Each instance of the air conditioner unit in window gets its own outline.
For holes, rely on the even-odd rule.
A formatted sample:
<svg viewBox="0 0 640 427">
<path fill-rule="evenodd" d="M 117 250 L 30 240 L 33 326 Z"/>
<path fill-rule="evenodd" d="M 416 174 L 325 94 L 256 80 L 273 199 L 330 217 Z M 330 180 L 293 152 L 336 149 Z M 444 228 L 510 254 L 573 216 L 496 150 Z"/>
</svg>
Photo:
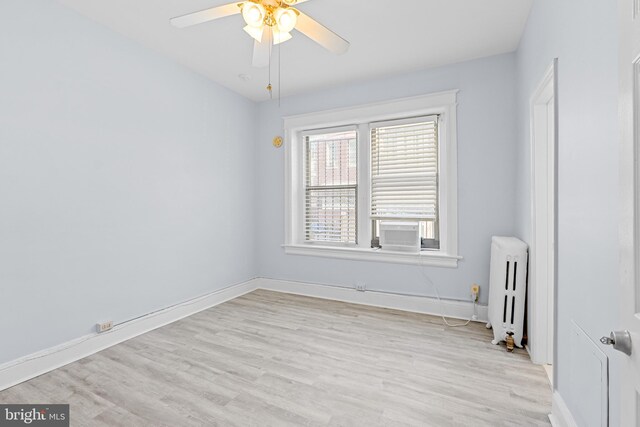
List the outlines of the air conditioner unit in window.
<svg viewBox="0 0 640 427">
<path fill-rule="evenodd" d="M 379 231 L 380 233 L 380 245 L 383 250 L 410 252 L 419 252 L 421 246 L 419 228 L 418 222 L 402 221 L 380 221 Z"/>
</svg>

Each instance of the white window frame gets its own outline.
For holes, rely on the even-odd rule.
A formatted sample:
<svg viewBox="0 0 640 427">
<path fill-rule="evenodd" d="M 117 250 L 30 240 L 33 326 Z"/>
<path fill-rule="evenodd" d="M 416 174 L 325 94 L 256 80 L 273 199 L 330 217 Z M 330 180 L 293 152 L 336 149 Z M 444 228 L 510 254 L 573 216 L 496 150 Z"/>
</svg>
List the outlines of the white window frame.
<svg viewBox="0 0 640 427">
<path fill-rule="evenodd" d="M 285 143 L 285 242 L 283 246 L 287 254 L 318 256 L 323 257 L 455 268 L 462 257 L 458 256 L 457 215 L 457 143 L 456 128 L 457 90 L 352 107 L 284 117 Z M 392 252 L 370 247 L 371 235 L 370 200 L 371 196 L 370 173 L 370 123 L 431 115 L 439 115 L 439 160 L 441 167 L 439 178 L 439 204 L 440 250 L 424 250 L 417 253 Z M 354 247 L 314 245 L 304 241 L 304 157 L 304 142 L 301 134 L 305 132 L 358 124 L 358 146 L 357 151 L 358 173 L 358 244 Z"/>
</svg>

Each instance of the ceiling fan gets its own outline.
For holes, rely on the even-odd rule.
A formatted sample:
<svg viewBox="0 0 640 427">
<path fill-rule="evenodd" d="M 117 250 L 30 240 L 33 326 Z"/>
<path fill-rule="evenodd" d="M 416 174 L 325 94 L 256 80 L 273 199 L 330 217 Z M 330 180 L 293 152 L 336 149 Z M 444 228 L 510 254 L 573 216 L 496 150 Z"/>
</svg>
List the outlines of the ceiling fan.
<svg viewBox="0 0 640 427">
<path fill-rule="evenodd" d="M 170 19 L 171 24 L 179 28 L 183 28 L 237 14 L 242 14 L 246 24 L 244 29 L 254 40 L 254 48 L 252 66 L 257 67 L 266 67 L 269 63 L 272 46 L 285 42 L 292 38 L 291 31 L 295 29 L 330 51 L 337 54 L 345 53 L 349 47 L 349 42 L 302 12 L 293 7 L 293 6 L 309 0 L 249 0 L 207 9 Z"/>
</svg>

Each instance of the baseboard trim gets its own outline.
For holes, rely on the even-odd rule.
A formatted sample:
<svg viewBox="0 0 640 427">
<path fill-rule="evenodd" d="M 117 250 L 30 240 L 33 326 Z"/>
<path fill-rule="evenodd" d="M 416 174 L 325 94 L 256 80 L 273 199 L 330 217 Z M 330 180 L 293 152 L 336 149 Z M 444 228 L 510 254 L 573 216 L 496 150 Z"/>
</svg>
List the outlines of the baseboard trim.
<svg viewBox="0 0 640 427">
<path fill-rule="evenodd" d="M 257 279 L 252 279 L 245 282 L 227 287 L 194 299 L 151 313 L 114 327 L 109 331 L 99 334 L 95 333 L 87 335 L 4 364 L 0 366 L 0 391 L 48 372 L 145 333 L 243 295 L 256 289 Z"/>
<path fill-rule="evenodd" d="M 445 300 L 441 302 L 434 298 L 418 296 L 411 296 L 375 291 L 358 292 L 354 288 L 263 278 L 255 278 L 143 316 L 116 326 L 111 330 L 102 334 L 93 333 L 0 365 L 0 391 L 58 368 L 140 335 L 251 292 L 260 289 L 358 304 L 433 315 L 445 315 L 451 318 L 468 319 L 472 312 L 472 302 Z M 478 322 L 487 322 L 487 306 L 478 306 Z"/>
<path fill-rule="evenodd" d="M 552 412 L 553 413 L 549 414 L 549 419 L 553 427 L 578 427 L 578 425 L 574 419 L 566 404 L 564 400 L 557 390 L 554 390 L 552 397 Z"/>
<path fill-rule="evenodd" d="M 363 292 L 350 288 L 330 285 L 262 278 L 257 278 L 257 287 L 261 289 L 351 303 L 439 316 L 444 315 L 451 318 L 468 320 L 474 311 L 472 302 L 448 300 L 439 301 L 435 298 L 419 296 L 410 296 L 378 291 L 367 291 Z M 478 305 L 478 317 L 476 321 L 486 323 L 488 318 L 487 306 Z"/>
</svg>

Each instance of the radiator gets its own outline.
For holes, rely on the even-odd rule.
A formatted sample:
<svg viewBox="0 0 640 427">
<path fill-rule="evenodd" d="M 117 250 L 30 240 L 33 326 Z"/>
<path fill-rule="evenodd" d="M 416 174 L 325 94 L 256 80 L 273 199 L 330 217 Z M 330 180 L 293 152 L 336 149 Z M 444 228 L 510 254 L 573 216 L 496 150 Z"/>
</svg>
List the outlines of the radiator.
<svg viewBox="0 0 640 427">
<path fill-rule="evenodd" d="M 507 334 L 513 334 L 514 344 L 518 347 L 522 347 L 527 274 L 527 244 L 513 237 L 501 237 L 495 236 L 492 238 L 491 253 L 489 300 L 488 314 L 489 322 L 486 328 L 493 328 L 493 339 L 492 344 L 498 344 L 502 341 L 506 341 Z"/>
</svg>

